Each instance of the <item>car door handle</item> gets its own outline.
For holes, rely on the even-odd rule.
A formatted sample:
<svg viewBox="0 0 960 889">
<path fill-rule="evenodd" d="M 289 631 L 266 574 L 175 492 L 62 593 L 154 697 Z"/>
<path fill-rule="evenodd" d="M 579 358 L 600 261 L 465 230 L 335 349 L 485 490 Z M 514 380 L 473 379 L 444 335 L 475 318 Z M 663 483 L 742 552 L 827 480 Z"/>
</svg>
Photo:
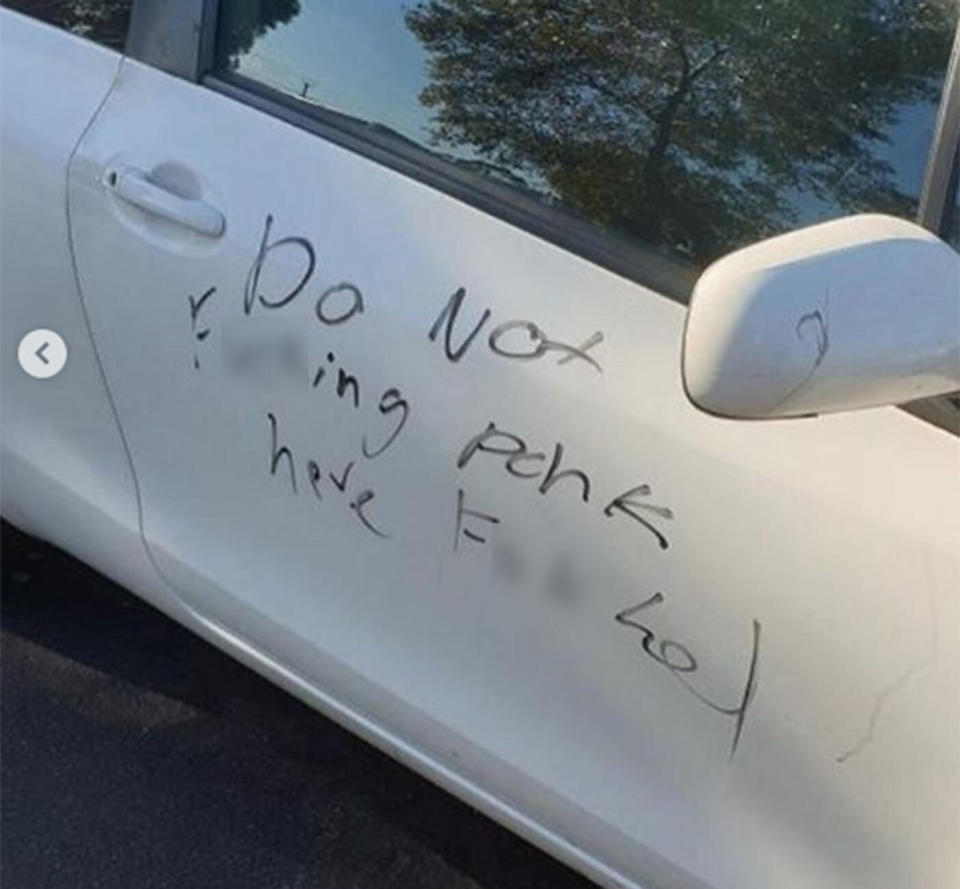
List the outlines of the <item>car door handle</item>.
<svg viewBox="0 0 960 889">
<path fill-rule="evenodd" d="M 225 230 L 225 216 L 216 208 L 202 200 L 184 198 L 151 181 L 144 172 L 130 167 L 107 171 L 105 178 L 106 186 L 119 198 L 144 210 L 183 226 L 208 237 L 219 238 Z"/>
</svg>

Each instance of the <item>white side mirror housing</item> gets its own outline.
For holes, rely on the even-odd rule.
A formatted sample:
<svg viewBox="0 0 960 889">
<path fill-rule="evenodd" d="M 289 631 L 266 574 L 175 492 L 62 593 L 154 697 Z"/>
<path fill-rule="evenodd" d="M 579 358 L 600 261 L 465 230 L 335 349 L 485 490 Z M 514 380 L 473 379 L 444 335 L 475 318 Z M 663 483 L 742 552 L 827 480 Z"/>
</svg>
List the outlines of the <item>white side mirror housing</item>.
<svg viewBox="0 0 960 889">
<path fill-rule="evenodd" d="M 694 289 L 684 336 L 682 370 L 685 389 L 693 404 L 710 413 L 731 418 L 779 418 L 902 403 L 960 389 L 960 255 L 928 231 L 909 221 L 880 215 L 859 215 L 817 225 L 761 242 L 723 257 L 705 270 Z"/>
</svg>

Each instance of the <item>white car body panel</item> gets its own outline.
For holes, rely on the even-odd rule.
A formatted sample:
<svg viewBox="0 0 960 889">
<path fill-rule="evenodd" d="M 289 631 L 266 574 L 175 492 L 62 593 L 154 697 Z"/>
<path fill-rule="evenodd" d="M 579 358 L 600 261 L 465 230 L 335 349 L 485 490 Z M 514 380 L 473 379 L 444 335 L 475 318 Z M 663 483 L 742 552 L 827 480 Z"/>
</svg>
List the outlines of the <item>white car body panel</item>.
<svg viewBox="0 0 960 889">
<path fill-rule="evenodd" d="M 85 533 L 94 514 L 131 540 L 139 538 L 139 522 L 134 482 L 87 327 L 73 269 L 66 208 L 67 166 L 76 142 L 108 92 L 121 60 L 115 53 L 6 11 L 0 13 L 0 238 L 0 309 L 4 515 L 24 528 L 52 538 L 88 560 L 105 548 L 102 535 Z M 53 328 L 69 342 L 68 369 L 53 380 L 35 380 L 18 367 L 17 347 L 23 335 L 35 328 Z M 42 491 L 48 491 L 52 501 L 46 503 Z"/>
<path fill-rule="evenodd" d="M 958 439 L 894 408 L 798 421 L 743 423 L 706 417 L 684 399 L 679 372 L 683 307 L 397 173 L 213 92 L 116 55 L 3 12 L 3 510 L 9 517 L 85 558 L 271 678 L 601 882 L 617 887 L 952 887 L 958 870 L 960 500 Z M 309 345 L 311 367 L 333 368 L 319 386 L 254 388 L 224 371 L 218 342 L 269 314 L 294 327 Z M 191 234 L 117 200 L 103 178 L 118 166 L 151 171 L 164 164 L 227 218 L 222 240 Z M 282 309 L 244 311 L 244 292 L 270 214 L 271 238 L 309 238 L 318 262 L 304 290 Z M 644 634 L 614 618 L 659 592 L 665 599 L 640 613 L 657 640 L 677 640 L 697 655 L 694 690 L 721 706 L 739 701 L 756 651 L 755 686 L 736 745 L 736 717 L 713 711 L 642 648 Z M 522 471 L 545 467 L 562 441 L 562 464 L 589 474 L 589 503 L 578 478 L 565 477 L 541 495 L 542 480 L 508 475 L 502 457 L 477 452 L 458 468 L 457 455 L 491 420 L 546 456 Z M 604 340 L 586 351 L 603 369 L 555 350 L 532 362 L 497 356 L 486 341 L 496 324 L 527 318 L 556 341 L 577 346 L 599 330 Z M 18 337 L 35 326 L 57 329 L 69 343 L 71 363 L 55 381 L 33 381 L 14 367 Z M 492 317 L 456 363 L 428 335 L 451 296 L 466 288 L 453 344 L 490 308 Z M 366 308 L 342 324 L 324 324 L 315 313 L 322 292 L 346 280 L 361 290 Z M 67 203 L 83 305 L 136 475 L 146 551 L 137 530 L 137 492 L 86 330 L 65 237 Z M 302 274 L 304 251 L 290 246 L 271 252 L 258 292 L 284 292 Z M 410 401 L 410 420 L 381 456 L 363 457 L 364 435 L 382 442 L 396 424 L 377 405 L 394 386 Z M 643 483 L 653 490 L 633 498 L 662 512 L 640 511 L 670 545 L 610 504 Z M 459 490 L 467 508 L 499 517 L 497 526 L 466 514 L 485 543 L 455 533 Z M 507 582 L 494 550 L 517 553 L 530 566 L 522 583 Z M 297 492 L 281 455 L 273 475 L 270 413 L 295 465 Z M 66 195 L 42 193 L 79 139 Z M 360 410 L 334 391 L 339 367 L 358 379 Z M 65 65 L 61 96 L 32 74 L 40 66 Z M 38 294 L 36 244 L 54 254 Z M 560 557 L 579 581 L 549 584 Z M 311 458 L 323 468 L 318 501 L 306 470 Z M 56 509 L 60 489 L 68 489 L 70 509 Z M 194 318 L 190 305 L 216 286 Z"/>
</svg>

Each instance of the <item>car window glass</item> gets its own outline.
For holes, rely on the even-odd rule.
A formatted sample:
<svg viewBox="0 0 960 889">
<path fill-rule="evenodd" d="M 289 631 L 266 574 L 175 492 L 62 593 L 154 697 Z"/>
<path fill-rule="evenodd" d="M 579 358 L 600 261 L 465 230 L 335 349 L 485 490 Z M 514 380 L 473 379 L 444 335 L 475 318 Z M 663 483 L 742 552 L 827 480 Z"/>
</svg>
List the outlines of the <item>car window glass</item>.
<svg viewBox="0 0 960 889">
<path fill-rule="evenodd" d="M 951 0 L 513 0 L 225 0 L 219 9 L 218 66 L 309 102 L 389 128 L 445 159 L 583 217 L 601 229 L 704 264 L 732 249 L 794 227 L 855 212 L 876 210 L 913 218 L 958 12 Z"/>
<path fill-rule="evenodd" d="M 123 51 L 129 22 L 132 0 L 4 0 L 3 5 L 119 51 Z"/>
</svg>

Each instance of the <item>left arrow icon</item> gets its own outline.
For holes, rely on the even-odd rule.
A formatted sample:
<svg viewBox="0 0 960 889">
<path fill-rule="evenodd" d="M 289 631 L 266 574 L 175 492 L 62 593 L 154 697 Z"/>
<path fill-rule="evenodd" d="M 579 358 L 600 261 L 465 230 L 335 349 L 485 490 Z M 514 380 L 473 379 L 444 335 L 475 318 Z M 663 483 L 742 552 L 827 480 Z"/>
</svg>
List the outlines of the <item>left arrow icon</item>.
<svg viewBox="0 0 960 889">
<path fill-rule="evenodd" d="M 18 360 L 23 370 L 33 378 L 46 379 L 55 376 L 65 366 L 67 358 L 67 348 L 63 339 L 55 332 L 45 329 L 36 329 L 23 336 L 18 348 Z"/>
</svg>

